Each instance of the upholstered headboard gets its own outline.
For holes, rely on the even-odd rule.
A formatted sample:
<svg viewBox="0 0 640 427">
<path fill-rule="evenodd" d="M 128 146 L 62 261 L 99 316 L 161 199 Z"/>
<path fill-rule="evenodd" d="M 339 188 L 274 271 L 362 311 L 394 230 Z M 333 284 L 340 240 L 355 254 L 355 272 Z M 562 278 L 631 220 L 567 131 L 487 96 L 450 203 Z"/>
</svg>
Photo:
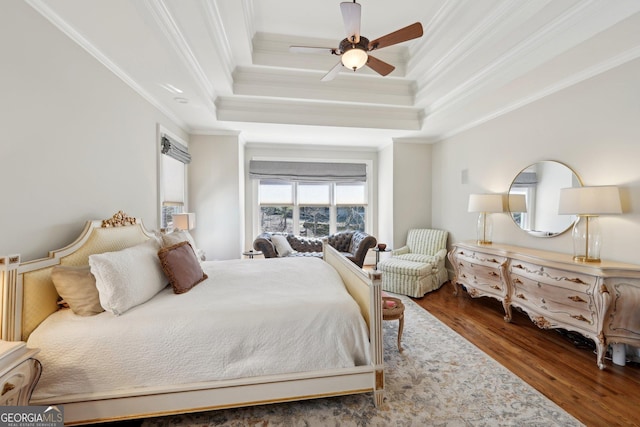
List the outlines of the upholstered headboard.
<svg viewBox="0 0 640 427">
<path fill-rule="evenodd" d="M 2 288 L 2 308 L 1 331 L 3 340 L 26 340 L 32 331 L 47 317 L 58 309 L 58 295 L 51 279 L 51 270 L 56 265 L 80 266 L 88 264 L 89 256 L 93 254 L 121 250 L 145 241 L 154 236 L 144 228 L 140 220 L 128 216 L 121 211 L 109 219 L 89 221 L 80 235 L 74 242 L 64 248 L 49 252 L 49 257 L 21 263 L 18 254 L 0 258 L 0 284 Z"/>
</svg>

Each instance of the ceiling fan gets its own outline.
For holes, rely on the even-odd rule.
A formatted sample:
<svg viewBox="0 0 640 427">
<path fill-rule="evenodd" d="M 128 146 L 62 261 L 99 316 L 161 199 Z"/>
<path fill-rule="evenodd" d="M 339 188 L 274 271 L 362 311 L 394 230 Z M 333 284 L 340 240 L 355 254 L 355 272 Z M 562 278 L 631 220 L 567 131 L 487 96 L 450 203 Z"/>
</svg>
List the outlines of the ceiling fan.
<svg viewBox="0 0 640 427">
<path fill-rule="evenodd" d="M 335 78 L 343 66 L 355 71 L 365 65 L 372 69 L 382 76 L 386 76 L 394 70 L 394 66 L 372 56 L 369 52 L 417 38 L 423 35 L 422 25 L 418 22 L 371 41 L 360 35 L 361 13 L 361 5 L 355 1 L 339 3 L 347 35 L 339 44 L 338 48 L 332 48 L 301 46 L 290 46 L 290 51 L 296 53 L 328 53 L 342 57 L 340 61 L 322 78 L 322 81 L 329 81 Z"/>
</svg>

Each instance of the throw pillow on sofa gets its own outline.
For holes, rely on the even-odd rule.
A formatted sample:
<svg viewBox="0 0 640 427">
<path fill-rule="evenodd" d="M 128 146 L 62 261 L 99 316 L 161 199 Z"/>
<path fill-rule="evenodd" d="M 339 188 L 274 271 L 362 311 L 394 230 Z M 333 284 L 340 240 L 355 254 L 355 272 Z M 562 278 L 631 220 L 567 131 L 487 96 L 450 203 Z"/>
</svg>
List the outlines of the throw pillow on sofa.
<svg viewBox="0 0 640 427">
<path fill-rule="evenodd" d="M 285 257 L 295 252 L 284 235 L 271 235 L 271 239 L 276 249 L 278 257 Z"/>
</svg>

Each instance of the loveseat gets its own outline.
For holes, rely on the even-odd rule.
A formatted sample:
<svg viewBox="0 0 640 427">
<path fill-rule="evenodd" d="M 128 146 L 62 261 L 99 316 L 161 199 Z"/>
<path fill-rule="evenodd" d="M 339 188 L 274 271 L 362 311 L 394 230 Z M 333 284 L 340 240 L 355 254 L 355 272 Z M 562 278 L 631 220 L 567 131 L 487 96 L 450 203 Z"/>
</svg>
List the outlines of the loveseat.
<svg viewBox="0 0 640 427">
<path fill-rule="evenodd" d="M 254 249 L 262 252 L 265 258 L 273 258 L 281 256 L 297 257 L 306 256 L 311 256 L 322 257 L 322 239 L 307 238 L 290 234 L 282 234 L 265 232 L 257 236 L 253 243 Z M 357 231 L 344 231 L 328 236 L 327 243 L 333 247 L 361 268 L 362 267 L 368 250 L 375 247 L 377 243 L 376 238 L 363 232 Z M 279 253 L 276 247 L 273 236 L 283 236 L 292 251 L 290 251 L 286 248 Z"/>
</svg>

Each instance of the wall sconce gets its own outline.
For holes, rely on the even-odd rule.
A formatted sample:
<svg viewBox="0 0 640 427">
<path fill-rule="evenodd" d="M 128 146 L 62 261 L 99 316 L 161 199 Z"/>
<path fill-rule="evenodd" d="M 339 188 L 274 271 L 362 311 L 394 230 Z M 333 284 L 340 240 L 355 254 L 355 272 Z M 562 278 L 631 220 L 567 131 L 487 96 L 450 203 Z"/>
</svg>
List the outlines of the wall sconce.
<svg viewBox="0 0 640 427">
<path fill-rule="evenodd" d="M 174 229 L 184 230 L 188 231 L 194 229 L 196 224 L 195 213 L 174 213 L 172 216 L 173 225 Z"/>
<path fill-rule="evenodd" d="M 492 239 L 493 221 L 489 214 L 492 213 L 503 212 L 503 199 L 501 194 L 470 194 L 469 199 L 468 212 L 477 212 L 479 213 L 477 225 L 477 244 L 492 244 Z"/>
<path fill-rule="evenodd" d="M 573 226 L 572 234 L 574 249 L 574 261 L 583 262 L 600 262 L 601 239 L 598 215 L 607 214 L 622 214 L 619 190 L 614 186 L 598 186 L 593 187 L 564 188 L 560 190 L 559 214 L 570 215 L 577 215 L 578 217 Z"/>
</svg>

